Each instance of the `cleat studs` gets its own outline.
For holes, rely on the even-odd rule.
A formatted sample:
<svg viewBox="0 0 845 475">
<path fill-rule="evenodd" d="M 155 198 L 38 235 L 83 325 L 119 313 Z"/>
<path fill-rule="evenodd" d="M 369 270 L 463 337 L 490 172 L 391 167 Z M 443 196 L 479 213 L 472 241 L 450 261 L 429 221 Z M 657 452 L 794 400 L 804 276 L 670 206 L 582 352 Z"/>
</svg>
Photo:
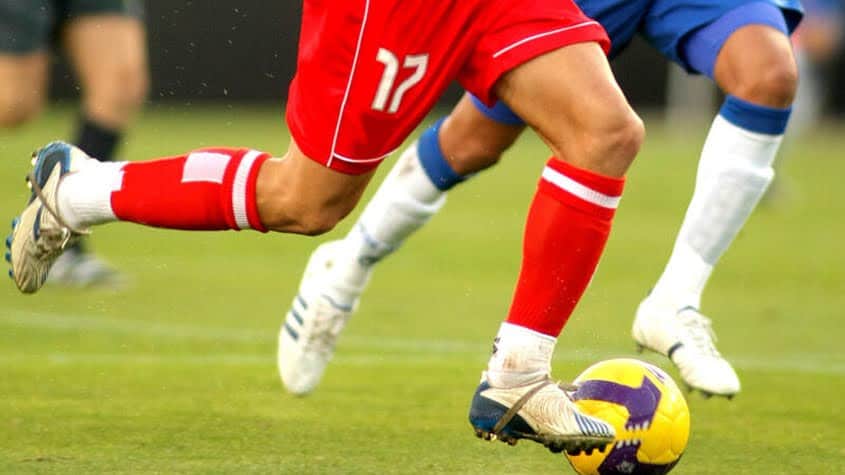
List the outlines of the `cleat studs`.
<svg viewBox="0 0 845 475">
<path fill-rule="evenodd" d="M 487 441 L 493 441 L 497 440 L 497 438 L 496 434 L 477 428 L 476 427 L 475 432 L 476 437 L 480 438 Z"/>
<path fill-rule="evenodd" d="M 14 274 L 12 269 L 10 269 L 9 268 L 8 273 L 9 278 L 14 279 Z"/>
<path fill-rule="evenodd" d="M 726 398 L 730 401 L 732 401 L 735 395 L 733 394 L 728 394 L 730 395 L 726 395 Z"/>
<path fill-rule="evenodd" d="M 642 344 L 637 343 L 636 346 L 636 351 L 641 354 L 644 352 L 645 348 Z"/>
<path fill-rule="evenodd" d="M 11 225 L 12 230 L 16 229 L 16 228 L 20 221 L 20 217 L 16 217 L 12 220 Z"/>
<path fill-rule="evenodd" d="M 584 451 L 587 456 L 589 456 L 593 454 L 593 448 L 589 448 Z"/>
<path fill-rule="evenodd" d="M 5 240 L 5 245 L 7 249 L 9 249 L 11 248 L 12 240 L 12 236 L 10 235 L 11 236 L 7 236 Z"/>
<path fill-rule="evenodd" d="M 4 256 L 6 261 L 9 263 L 11 263 L 11 253 L 7 251 Z"/>
<path fill-rule="evenodd" d="M 702 395 L 703 395 L 704 399 L 710 399 L 713 395 L 714 394 L 705 391 L 701 391 Z"/>
</svg>

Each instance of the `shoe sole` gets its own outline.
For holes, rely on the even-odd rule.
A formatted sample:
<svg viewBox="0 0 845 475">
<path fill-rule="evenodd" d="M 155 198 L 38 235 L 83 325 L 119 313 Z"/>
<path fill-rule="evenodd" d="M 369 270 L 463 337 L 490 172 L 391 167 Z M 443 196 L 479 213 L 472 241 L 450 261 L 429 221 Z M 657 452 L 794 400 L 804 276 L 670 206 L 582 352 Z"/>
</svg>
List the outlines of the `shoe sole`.
<svg viewBox="0 0 845 475">
<path fill-rule="evenodd" d="M 32 236 L 33 228 L 39 216 L 39 212 L 40 206 L 30 203 L 24 211 L 12 221 L 12 233 L 6 241 L 8 250 L 7 255 L 7 260 L 10 265 L 9 276 L 14 280 L 16 285 L 20 291 L 27 294 L 36 292 L 44 284 L 37 282 L 37 278 L 38 272 L 25 272 L 23 267 L 16 269 L 16 263 L 20 261 L 14 258 L 22 256 L 27 245 Z M 31 273 L 31 277 L 24 280 L 20 280 L 20 276 Z"/>
<path fill-rule="evenodd" d="M 603 453 L 609 445 L 613 443 L 613 439 L 589 436 L 543 436 L 518 432 L 504 431 L 497 434 L 474 426 L 475 437 L 488 441 L 494 441 L 498 440 L 512 446 L 517 445 L 518 441 L 522 439 L 527 439 L 541 444 L 547 448 L 553 453 L 560 453 L 565 451 L 571 455 L 577 455 L 583 452 L 590 456 L 596 449 Z"/>
</svg>

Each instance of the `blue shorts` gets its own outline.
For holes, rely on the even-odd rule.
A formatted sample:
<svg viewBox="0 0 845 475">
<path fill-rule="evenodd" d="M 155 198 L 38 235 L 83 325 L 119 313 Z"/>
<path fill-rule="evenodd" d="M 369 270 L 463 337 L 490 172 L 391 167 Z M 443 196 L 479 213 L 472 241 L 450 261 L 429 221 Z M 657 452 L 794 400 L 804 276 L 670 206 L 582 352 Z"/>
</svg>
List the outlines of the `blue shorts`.
<svg viewBox="0 0 845 475">
<path fill-rule="evenodd" d="M 609 56 L 613 58 L 622 52 L 636 34 L 640 35 L 666 58 L 680 65 L 690 72 L 710 75 L 713 65 L 703 65 L 696 67 L 690 64 L 684 50 L 685 43 L 691 34 L 709 25 L 739 7 L 760 2 L 771 4 L 781 11 L 786 28 L 791 33 L 797 26 L 804 14 L 799 0 L 575 0 L 586 15 L 598 21 L 606 30 L 613 44 Z M 500 102 L 490 109 L 476 99 L 475 103 L 481 111 L 495 120 L 508 124 L 522 124 L 521 120 Z M 758 23 L 755 18 L 746 23 Z M 732 27 L 741 26 L 733 22 Z M 716 30 L 715 35 L 723 33 Z M 728 31 L 723 39 L 727 39 Z M 763 23 L 769 24 L 764 18 Z"/>
<path fill-rule="evenodd" d="M 8 54 L 21 55 L 30 54 L 47 48 L 58 41 L 61 27 L 67 22 L 76 18 L 95 15 L 114 14 L 143 18 L 143 0 L 0 0 L 0 55 Z"/>
<path fill-rule="evenodd" d="M 598 21 L 607 31 L 612 41 L 611 58 L 619 54 L 630 42 L 638 32 L 644 39 L 668 59 L 693 72 L 683 57 L 682 47 L 686 38 L 693 32 L 717 20 L 735 8 L 761 0 L 576 0 L 576 2 L 588 16 Z M 780 9 L 783 13 L 788 30 L 792 32 L 797 26 L 803 14 L 799 0 L 764 0 Z"/>
</svg>

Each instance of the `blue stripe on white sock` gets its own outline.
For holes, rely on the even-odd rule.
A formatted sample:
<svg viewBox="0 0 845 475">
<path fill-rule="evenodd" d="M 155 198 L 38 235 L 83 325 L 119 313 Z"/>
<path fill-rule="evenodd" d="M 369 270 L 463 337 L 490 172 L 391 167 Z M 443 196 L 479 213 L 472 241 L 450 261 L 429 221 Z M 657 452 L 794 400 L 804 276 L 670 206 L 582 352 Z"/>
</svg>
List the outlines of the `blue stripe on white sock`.
<svg viewBox="0 0 845 475">
<path fill-rule="evenodd" d="M 290 311 L 290 315 L 296 320 L 299 325 L 303 325 L 304 321 L 302 317 L 298 314 L 295 309 L 292 308 Z"/>
<path fill-rule="evenodd" d="M 308 306 L 306 302 L 299 293 L 296 296 L 296 299 L 300 304 L 304 310 L 307 310 Z"/>
<path fill-rule="evenodd" d="M 728 95 L 718 114 L 731 123 L 746 130 L 758 133 L 772 135 L 781 135 L 785 132 L 792 108 L 779 109 L 758 105 L 745 101 L 734 96 Z"/>
<path fill-rule="evenodd" d="M 284 330 L 294 339 L 292 340 L 298 340 L 299 336 L 298 332 L 291 327 L 286 321 L 283 326 Z"/>
</svg>

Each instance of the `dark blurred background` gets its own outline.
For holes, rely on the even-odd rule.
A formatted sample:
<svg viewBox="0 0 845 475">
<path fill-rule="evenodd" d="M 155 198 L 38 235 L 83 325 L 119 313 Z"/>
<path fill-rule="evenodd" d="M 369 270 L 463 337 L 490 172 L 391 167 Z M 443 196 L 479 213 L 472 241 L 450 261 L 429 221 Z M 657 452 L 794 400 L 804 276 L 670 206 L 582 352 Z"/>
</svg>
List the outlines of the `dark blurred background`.
<svg viewBox="0 0 845 475">
<path fill-rule="evenodd" d="M 152 78 L 151 101 L 171 100 L 193 102 L 206 100 L 281 103 L 286 95 L 288 82 L 293 75 L 299 24 L 300 1 L 289 0 L 273 2 L 249 0 L 211 2 L 195 0 L 147 0 L 147 14 Z M 638 40 L 614 64 L 617 78 L 636 107 L 662 107 L 666 102 L 667 63 L 646 44 Z M 53 85 L 54 96 L 63 98 L 75 96 L 76 85 L 66 67 L 60 61 Z M 831 87 L 827 109 L 829 113 L 845 115 L 845 91 L 841 88 Z M 845 79 L 845 62 L 841 56 L 832 63 L 830 84 L 835 86 Z M 452 101 L 460 91 L 453 87 L 443 100 Z"/>
</svg>

